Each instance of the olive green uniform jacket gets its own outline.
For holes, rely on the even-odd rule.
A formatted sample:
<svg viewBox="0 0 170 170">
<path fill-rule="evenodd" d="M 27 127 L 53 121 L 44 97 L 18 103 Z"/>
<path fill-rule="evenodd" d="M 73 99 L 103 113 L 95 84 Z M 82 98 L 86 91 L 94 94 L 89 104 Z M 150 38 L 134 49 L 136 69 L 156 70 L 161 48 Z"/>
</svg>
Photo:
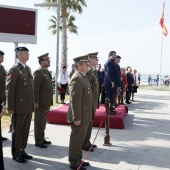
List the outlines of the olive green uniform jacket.
<svg viewBox="0 0 170 170">
<path fill-rule="evenodd" d="M 99 105 L 98 101 L 99 91 L 99 84 L 97 72 L 94 71 L 93 68 L 90 68 L 86 74 L 86 76 L 87 76 L 91 86 L 92 94 L 92 118 L 93 120 L 95 115 L 96 109 L 97 109 Z"/>
<path fill-rule="evenodd" d="M 1 64 L 0 67 L 0 96 L 2 99 L 4 103 L 6 101 L 5 90 L 6 75 L 5 69 Z"/>
<path fill-rule="evenodd" d="M 18 114 L 32 113 L 33 111 L 33 94 L 32 79 L 31 70 L 27 65 L 25 69 L 20 63 L 18 65 L 14 65 L 9 71 L 7 75 L 7 82 L 6 86 L 7 92 L 7 106 L 8 110 L 14 110 L 15 113 Z"/>
<path fill-rule="evenodd" d="M 40 67 L 39 69 L 34 72 L 34 79 L 33 83 L 34 95 L 34 103 L 39 103 L 39 106 L 42 107 L 43 107 L 48 109 L 53 103 L 53 95 L 52 82 L 52 78 L 50 73 L 47 69 Z"/>
<path fill-rule="evenodd" d="M 77 71 L 76 70 L 72 77 L 69 85 L 70 95 L 70 106 L 68 111 L 67 120 L 68 122 L 81 121 L 81 123 L 88 123 L 92 121 L 92 111 L 91 113 L 92 107 L 92 94 L 90 85 L 88 80 L 86 76 L 81 73 Z"/>
</svg>

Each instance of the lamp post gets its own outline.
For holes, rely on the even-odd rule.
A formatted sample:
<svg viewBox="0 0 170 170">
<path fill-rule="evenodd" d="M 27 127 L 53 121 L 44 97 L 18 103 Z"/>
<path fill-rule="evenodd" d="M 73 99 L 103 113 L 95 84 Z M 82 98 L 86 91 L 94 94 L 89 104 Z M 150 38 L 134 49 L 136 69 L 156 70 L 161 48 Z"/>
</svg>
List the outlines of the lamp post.
<svg viewBox="0 0 170 170">
<path fill-rule="evenodd" d="M 59 64 L 59 37 L 60 21 L 60 0 L 58 0 L 58 3 L 46 3 L 34 4 L 35 7 L 57 7 L 57 41 L 56 56 L 56 69 L 55 84 L 55 93 L 56 103 L 58 103 L 58 85 L 57 80 L 58 76 Z"/>
</svg>

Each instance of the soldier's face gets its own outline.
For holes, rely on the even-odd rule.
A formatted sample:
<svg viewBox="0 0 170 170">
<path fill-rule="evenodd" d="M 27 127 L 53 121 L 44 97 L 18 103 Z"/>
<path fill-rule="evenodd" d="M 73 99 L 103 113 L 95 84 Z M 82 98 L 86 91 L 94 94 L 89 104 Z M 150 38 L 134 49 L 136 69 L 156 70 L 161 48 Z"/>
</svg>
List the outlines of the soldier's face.
<svg viewBox="0 0 170 170">
<path fill-rule="evenodd" d="M 26 61 L 30 60 L 29 59 L 29 52 L 27 51 L 22 51 L 17 54 L 19 60 Z"/>
<path fill-rule="evenodd" d="M 47 68 L 50 66 L 50 60 L 48 59 L 44 59 L 42 62 L 43 66 Z"/>
<path fill-rule="evenodd" d="M 80 66 L 80 71 L 84 73 L 87 73 L 88 69 L 88 65 L 87 62 L 82 62 L 82 64 Z"/>
<path fill-rule="evenodd" d="M 0 55 L 0 62 L 1 64 L 4 60 L 4 56 L 2 55 Z"/>
</svg>

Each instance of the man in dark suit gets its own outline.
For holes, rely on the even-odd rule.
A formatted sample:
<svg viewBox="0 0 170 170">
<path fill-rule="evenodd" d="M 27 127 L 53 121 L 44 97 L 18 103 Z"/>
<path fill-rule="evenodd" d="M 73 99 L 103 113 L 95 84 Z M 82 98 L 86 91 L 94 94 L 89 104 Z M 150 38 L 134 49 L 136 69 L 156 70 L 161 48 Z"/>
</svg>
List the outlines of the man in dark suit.
<svg viewBox="0 0 170 170">
<path fill-rule="evenodd" d="M 74 59 L 75 65 L 75 72 L 72 76 L 69 86 L 70 94 L 71 98 L 70 99 L 70 105 L 67 116 L 67 121 L 71 123 L 71 130 L 69 148 L 69 156 L 70 168 L 73 169 L 77 170 L 80 165 L 82 162 L 82 146 L 86 136 L 87 131 L 89 124 L 92 120 L 92 93 L 90 84 L 86 74 L 88 70 L 88 64 L 87 66 L 88 59 L 88 55 L 78 57 Z M 82 167 L 85 166 L 89 166 L 89 162 L 83 162 L 82 166 L 79 170 L 85 170 L 86 168 Z"/>
<path fill-rule="evenodd" d="M 114 96 L 113 103 L 114 106 L 118 106 L 118 102 L 117 104 L 118 99 L 118 97 L 120 102 L 120 97 L 121 83 L 121 76 L 120 65 L 119 65 L 121 57 L 118 55 L 117 55 L 115 59 L 116 67 L 116 74 L 117 76 L 116 75 L 117 79 L 116 83 L 117 81 L 116 88 Z"/>
<path fill-rule="evenodd" d="M 1 135 L 1 118 L 5 112 L 6 110 L 2 99 L 0 96 L 0 137 Z M 2 138 L 0 138 L 0 169 L 3 170 L 4 170 L 4 166 L 3 155 L 2 142 Z"/>
<path fill-rule="evenodd" d="M 7 75 L 7 105 L 8 111 L 12 116 L 13 127 L 12 140 L 12 155 L 14 160 L 21 163 L 25 163 L 27 158 L 28 159 L 32 159 L 32 156 L 28 155 L 25 151 L 26 145 L 27 147 L 27 142 L 29 133 L 30 125 L 32 117 L 33 107 L 33 96 L 32 79 L 31 70 L 26 64 L 26 63 L 29 59 L 29 50 L 25 47 L 17 47 L 15 50 L 17 59 L 19 60 L 18 64 L 14 65 L 9 71 Z"/>
<path fill-rule="evenodd" d="M 134 79 L 132 73 L 131 75 L 132 69 L 133 68 L 129 67 L 127 69 L 126 78 L 127 76 L 128 85 L 126 93 L 126 103 L 129 104 L 131 103 L 130 100 L 132 89 L 133 84 L 134 86 Z"/>
<path fill-rule="evenodd" d="M 98 100 L 99 96 L 99 83 L 96 67 L 98 63 L 98 56 L 97 58 L 98 52 L 95 53 L 92 53 L 88 54 L 89 62 L 89 68 L 87 73 L 86 74 L 87 78 L 88 77 L 91 87 L 92 93 L 92 122 L 89 123 L 89 127 L 88 128 L 87 133 L 83 146 L 83 150 L 87 151 L 90 149 L 91 145 L 91 144 L 90 140 L 93 126 L 93 124 L 95 116 L 96 110 L 99 106 Z M 98 146 L 94 145 L 92 147 L 94 148 Z M 89 151 L 93 151 L 93 149 L 92 149 Z"/>
<path fill-rule="evenodd" d="M 6 104 L 6 100 L 5 89 L 6 76 L 6 72 L 4 66 L 3 67 L 2 63 L 4 60 L 4 55 L 5 55 L 3 51 L 0 50 L 0 96 L 2 100 L 4 103 L 5 104 Z M 1 136 L 0 137 L 2 140 L 3 141 L 8 139 Z"/>
<path fill-rule="evenodd" d="M 113 99 L 115 92 L 116 89 L 115 88 L 118 84 L 117 79 L 118 81 L 118 77 L 116 69 L 117 67 L 115 62 L 114 61 L 116 57 L 116 53 L 115 51 L 111 51 L 109 54 L 109 58 L 106 62 L 104 66 L 105 77 L 104 78 L 104 83 L 106 94 L 106 100 L 109 100 L 110 104 L 110 114 L 116 114 L 116 110 L 115 112 L 113 104 Z"/>
<path fill-rule="evenodd" d="M 45 138 L 45 134 L 46 122 L 48 115 L 48 114 L 50 107 L 53 103 L 53 96 L 52 81 L 52 77 L 49 71 L 48 72 L 48 68 L 50 65 L 50 58 L 48 57 L 49 53 L 46 53 L 46 54 L 39 56 L 38 59 L 39 60 L 40 68 L 35 71 L 34 74 L 33 86 L 34 92 L 34 105 L 35 109 L 34 126 L 35 142 L 35 146 L 37 146 L 41 148 L 47 148 L 47 145 L 45 144 L 51 144 L 51 141 L 46 141 Z"/>
</svg>

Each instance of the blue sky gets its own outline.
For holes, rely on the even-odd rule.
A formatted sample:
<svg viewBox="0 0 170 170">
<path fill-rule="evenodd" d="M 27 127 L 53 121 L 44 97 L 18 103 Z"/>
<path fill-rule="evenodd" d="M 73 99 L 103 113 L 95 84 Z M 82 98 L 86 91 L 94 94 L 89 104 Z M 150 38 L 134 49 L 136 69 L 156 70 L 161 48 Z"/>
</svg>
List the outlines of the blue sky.
<svg viewBox="0 0 170 170">
<path fill-rule="evenodd" d="M 146 74 L 158 74 L 160 71 L 161 49 L 161 41 L 162 35 L 161 28 L 159 24 L 160 16 L 161 18 L 163 0 L 158 0 L 156 1 L 150 0 L 86 0 L 87 6 L 81 15 L 75 14 L 76 20 L 75 24 L 78 26 L 78 35 L 68 33 L 68 63 L 69 71 L 73 60 L 72 59 L 78 56 L 97 51 L 99 52 L 99 63 L 104 64 L 107 59 L 109 51 L 114 50 L 122 57 L 120 65 L 123 67 L 130 66 L 136 69 L 141 73 Z M 28 63 L 34 71 L 38 66 L 37 57 L 42 54 L 48 52 L 50 53 L 51 61 L 51 65 L 50 70 L 55 70 L 56 56 L 56 36 L 52 36 L 49 30 L 47 29 L 50 24 L 48 20 L 51 16 L 55 14 L 55 11 L 49 11 L 44 8 L 38 8 L 38 40 L 36 45 L 24 44 L 19 44 L 19 46 L 25 46 L 29 48 L 30 52 L 30 59 Z M 161 74 L 170 74 L 169 64 L 170 62 L 170 2 L 165 0 L 165 23 L 169 31 L 169 36 L 163 38 L 162 69 Z M 0 45 L 0 49 L 5 52 L 5 60 L 3 64 L 8 70 L 14 62 L 14 44 L 1 42 Z M 0 0 L 0 4 L 5 5 L 33 8 L 35 3 L 42 3 L 42 0 Z M 60 52 L 61 50 L 61 42 L 60 44 Z"/>
</svg>

